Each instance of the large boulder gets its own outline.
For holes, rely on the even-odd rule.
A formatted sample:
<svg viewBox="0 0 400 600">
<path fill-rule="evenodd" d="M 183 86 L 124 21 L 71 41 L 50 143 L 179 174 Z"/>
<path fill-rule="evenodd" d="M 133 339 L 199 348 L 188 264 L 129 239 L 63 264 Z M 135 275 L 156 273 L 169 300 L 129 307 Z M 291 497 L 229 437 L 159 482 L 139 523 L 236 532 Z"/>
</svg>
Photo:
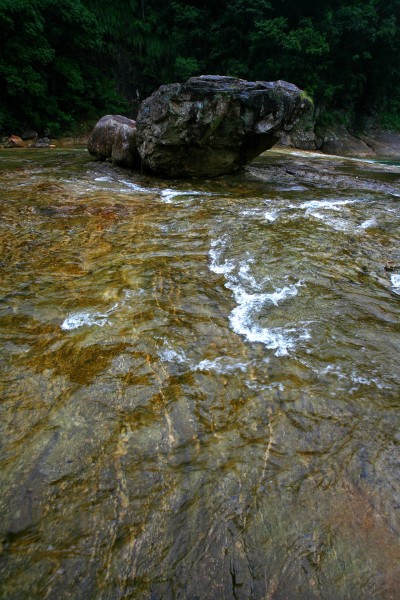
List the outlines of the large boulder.
<svg viewBox="0 0 400 600">
<path fill-rule="evenodd" d="M 135 121 L 123 116 L 117 115 L 106 115 L 100 119 L 94 128 L 89 138 L 87 147 L 90 154 L 99 160 L 111 160 L 114 164 L 125 167 L 132 168 L 139 166 L 140 160 L 137 150 L 136 143 L 136 137 L 137 133 Z"/>
<path fill-rule="evenodd" d="M 303 111 L 310 108 L 310 102 L 295 85 L 283 81 L 269 82 L 251 82 L 231 77 L 205 75 L 189 79 L 186 83 L 165 85 L 161 87 L 142 103 L 137 119 L 137 145 L 143 167 L 159 175 L 177 177 L 214 176 L 235 171 L 275 144 L 283 134 L 289 131 Z"/>
</svg>

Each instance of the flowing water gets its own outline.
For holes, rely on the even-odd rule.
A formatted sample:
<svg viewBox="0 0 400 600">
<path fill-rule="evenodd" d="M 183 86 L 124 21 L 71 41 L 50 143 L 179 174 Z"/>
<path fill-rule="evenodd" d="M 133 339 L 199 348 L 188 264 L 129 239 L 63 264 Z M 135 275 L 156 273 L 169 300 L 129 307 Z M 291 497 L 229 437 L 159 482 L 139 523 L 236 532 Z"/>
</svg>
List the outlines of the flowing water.
<svg viewBox="0 0 400 600">
<path fill-rule="evenodd" d="M 397 599 L 400 587 L 400 434 L 399 430 L 400 336 L 400 190 L 400 166 L 389 166 L 267 153 L 242 173 L 213 180 L 164 181 L 93 162 L 83 149 L 48 151 L 3 150 L 0 154 L 1 243 L 1 401 L 0 598 L 7 599 L 152 600 Z M 314 167 L 314 181 L 290 171 L 291 160 Z M 330 163 L 334 181 L 315 175 Z"/>
</svg>

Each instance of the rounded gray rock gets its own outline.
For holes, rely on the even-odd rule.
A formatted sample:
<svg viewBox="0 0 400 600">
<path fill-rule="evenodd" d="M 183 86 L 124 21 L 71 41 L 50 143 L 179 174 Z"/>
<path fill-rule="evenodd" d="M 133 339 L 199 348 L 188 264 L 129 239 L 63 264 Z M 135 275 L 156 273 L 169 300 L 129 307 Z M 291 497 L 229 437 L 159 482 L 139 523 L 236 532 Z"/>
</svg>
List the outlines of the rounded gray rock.
<svg viewBox="0 0 400 600">
<path fill-rule="evenodd" d="M 132 168 L 139 166 L 140 160 L 137 150 L 136 143 L 136 122 L 126 117 L 118 115 L 106 115 L 99 120 L 95 126 L 89 138 L 87 147 L 90 154 L 99 160 L 111 160 L 114 164 L 125 167 Z"/>
</svg>

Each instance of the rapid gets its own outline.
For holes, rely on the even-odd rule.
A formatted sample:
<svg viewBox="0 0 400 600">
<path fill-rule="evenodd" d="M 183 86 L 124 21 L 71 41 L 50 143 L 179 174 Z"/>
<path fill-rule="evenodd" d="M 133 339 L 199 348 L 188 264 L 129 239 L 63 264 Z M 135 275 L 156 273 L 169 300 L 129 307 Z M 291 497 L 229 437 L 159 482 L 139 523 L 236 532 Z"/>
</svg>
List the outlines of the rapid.
<svg viewBox="0 0 400 600">
<path fill-rule="evenodd" d="M 390 164 L 269 151 L 240 173 L 215 179 L 163 180 L 92 161 L 85 149 L 0 150 L 1 257 L 1 342 L 0 597 L 9 600 L 31 599 L 162 600 L 396 599 L 400 585 L 400 162 Z"/>
</svg>

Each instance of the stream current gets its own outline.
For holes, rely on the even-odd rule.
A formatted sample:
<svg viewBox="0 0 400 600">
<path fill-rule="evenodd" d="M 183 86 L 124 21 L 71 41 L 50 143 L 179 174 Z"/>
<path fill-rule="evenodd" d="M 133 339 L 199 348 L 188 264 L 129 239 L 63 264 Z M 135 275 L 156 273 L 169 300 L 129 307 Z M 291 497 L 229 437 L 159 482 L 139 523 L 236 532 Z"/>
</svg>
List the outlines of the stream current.
<svg viewBox="0 0 400 600">
<path fill-rule="evenodd" d="M 400 163 L 390 165 L 269 152 L 239 174 L 210 180 L 160 180 L 92 161 L 84 149 L 0 150 L 1 249 L 1 346 L 0 595 L 1 599 L 166 600 L 397 599 L 400 587 L 400 394 Z M 308 164 L 314 169 L 312 178 L 303 175 Z"/>
</svg>

